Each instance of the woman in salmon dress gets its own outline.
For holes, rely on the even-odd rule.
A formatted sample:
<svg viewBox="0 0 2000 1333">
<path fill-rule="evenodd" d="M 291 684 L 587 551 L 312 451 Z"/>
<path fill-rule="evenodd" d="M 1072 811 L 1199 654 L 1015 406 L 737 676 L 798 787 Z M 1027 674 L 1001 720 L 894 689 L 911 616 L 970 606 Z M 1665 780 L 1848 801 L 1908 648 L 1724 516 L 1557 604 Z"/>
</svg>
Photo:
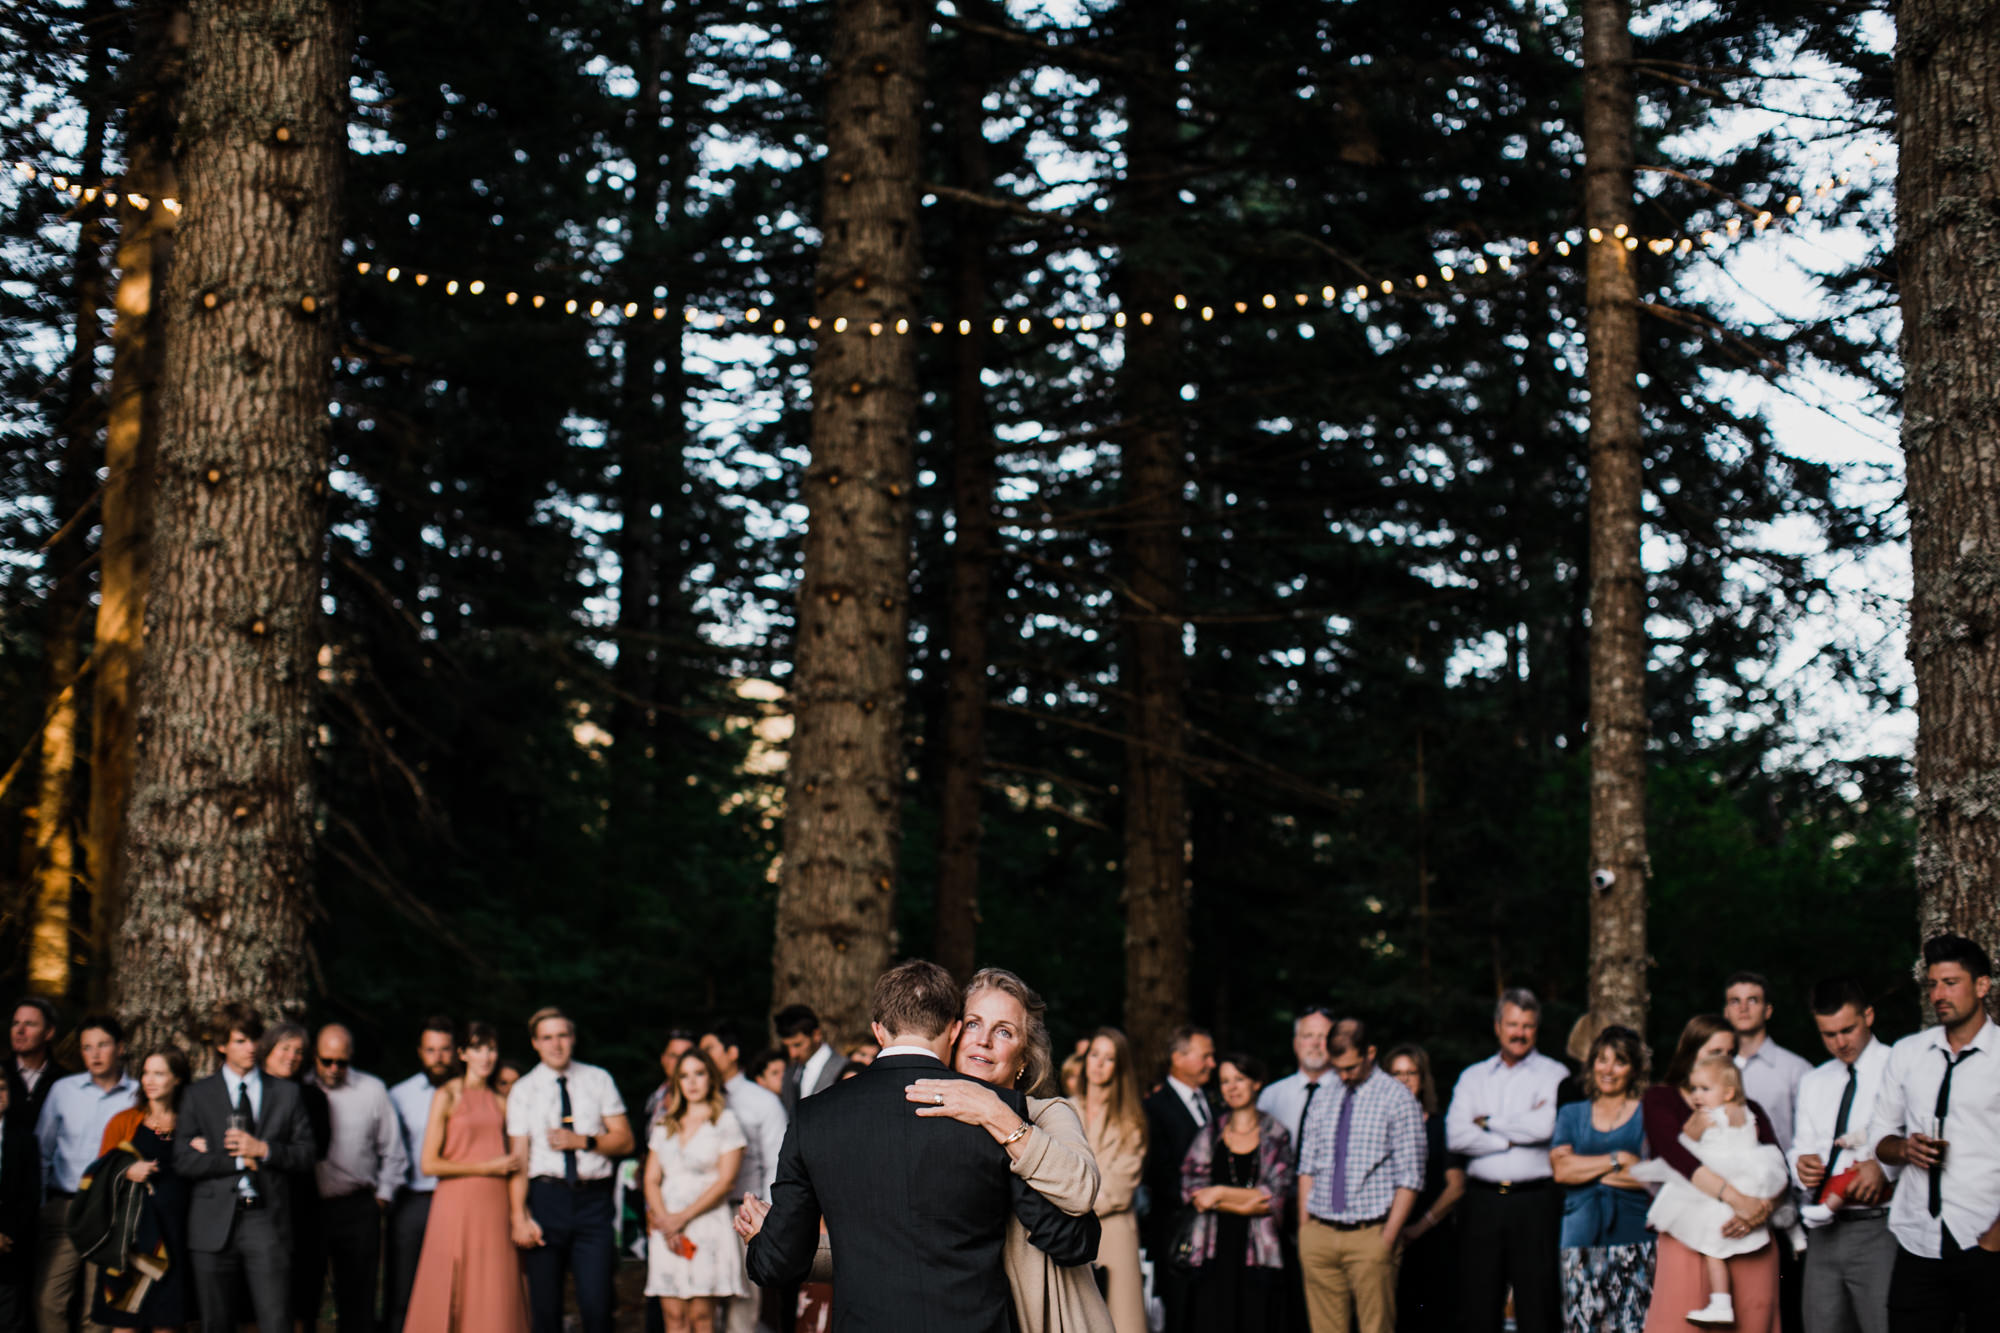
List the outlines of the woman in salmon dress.
<svg viewBox="0 0 2000 1333">
<path fill-rule="evenodd" d="M 444 1084 L 433 1099 L 422 1152 L 421 1172 L 440 1179 L 428 1219 L 405 1324 L 407 1333 L 527 1333 L 529 1325 L 517 1251 L 511 1239 L 508 1176 L 526 1165 L 510 1154 L 506 1135 L 504 1098 L 492 1091 L 491 1081 L 498 1062 L 498 1036 L 491 1024 L 469 1024 L 467 1045 L 459 1052 L 465 1074 Z"/>
</svg>

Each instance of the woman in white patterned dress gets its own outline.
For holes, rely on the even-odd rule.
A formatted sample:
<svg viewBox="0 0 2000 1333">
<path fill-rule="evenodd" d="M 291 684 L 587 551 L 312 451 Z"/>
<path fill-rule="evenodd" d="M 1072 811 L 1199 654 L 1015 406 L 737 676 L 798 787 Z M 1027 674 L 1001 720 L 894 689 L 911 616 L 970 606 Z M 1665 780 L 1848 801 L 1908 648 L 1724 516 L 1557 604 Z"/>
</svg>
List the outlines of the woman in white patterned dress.
<svg viewBox="0 0 2000 1333">
<path fill-rule="evenodd" d="M 746 1138 L 736 1117 L 727 1109 L 721 1081 L 706 1054 L 696 1049 L 679 1058 L 667 1097 L 649 1133 L 644 1185 L 649 1233 L 647 1296 L 661 1299 L 666 1333 L 707 1333 L 712 1328 L 716 1299 L 749 1295 L 742 1250 L 725 1201 L 740 1166 Z"/>
</svg>

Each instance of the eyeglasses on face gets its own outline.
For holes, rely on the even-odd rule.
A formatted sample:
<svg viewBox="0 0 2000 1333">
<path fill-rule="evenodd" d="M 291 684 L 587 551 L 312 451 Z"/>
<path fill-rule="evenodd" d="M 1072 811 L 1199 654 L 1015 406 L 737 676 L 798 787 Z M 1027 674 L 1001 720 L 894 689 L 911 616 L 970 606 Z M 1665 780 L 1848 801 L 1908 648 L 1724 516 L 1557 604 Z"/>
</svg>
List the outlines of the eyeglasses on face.
<svg viewBox="0 0 2000 1333">
<path fill-rule="evenodd" d="M 345 1058 L 316 1057 L 317 1063 L 330 1068 L 346 1068 L 350 1066 L 350 1060 Z"/>
</svg>

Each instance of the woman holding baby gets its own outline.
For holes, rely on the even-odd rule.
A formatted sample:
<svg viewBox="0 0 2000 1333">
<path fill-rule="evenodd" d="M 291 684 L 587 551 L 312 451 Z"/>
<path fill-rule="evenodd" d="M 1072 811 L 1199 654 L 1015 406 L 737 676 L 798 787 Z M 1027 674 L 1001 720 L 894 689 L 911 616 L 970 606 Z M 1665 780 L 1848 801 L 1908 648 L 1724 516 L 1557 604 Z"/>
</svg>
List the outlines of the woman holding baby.
<svg viewBox="0 0 2000 1333">
<path fill-rule="evenodd" d="M 1642 1102 L 1647 1154 L 1639 1176 L 1663 1184 L 1647 1218 L 1657 1234 L 1656 1265 L 1645 1333 L 1692 1333 L 1700 1328 L 1729 1327 L 1740 1333 L 1774 1333 L 1778 1325 L 1779 1260 L 1773 1214 L 1788 1197 L 1783 1165 L 1770 1122 L 1761 1107 L 1745 1098 L 1734 1072 L 1735 1033 L 1720 1015 L 1698 1015 L 1687 1023 L 1660 1084 L 1649 1089 Z"/>
</svg>

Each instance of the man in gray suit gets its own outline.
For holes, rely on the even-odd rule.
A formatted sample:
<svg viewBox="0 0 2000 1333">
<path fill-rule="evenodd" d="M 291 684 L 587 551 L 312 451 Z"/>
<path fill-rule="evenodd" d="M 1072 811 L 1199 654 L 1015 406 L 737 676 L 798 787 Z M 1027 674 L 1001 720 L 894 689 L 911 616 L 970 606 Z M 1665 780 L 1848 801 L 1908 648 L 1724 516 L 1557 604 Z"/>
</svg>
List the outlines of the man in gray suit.
<svg viewBox="0 0 2000 1333">
<path fill-rule="evenodd" d="M 219 1007 L 212 1028 L 223 1066 L 216 1074 L 192 1084 L 186 1096 L 172 1159 L 177 1174 L 193 1182 L 188 1222 L 190 1266 L 205 1333 L 232 1333 L 242 1319 L 231 1307 L 239 1273 L 247 1286 L 257 1326 L 265 1331 L 290 1329 L 289 1260 L 292 1242 L 292 1219 L 287 1177 L 314 1168 L 313 1137 L 297 1085 L 261 1075 L 254 1052 L 264 1029 L 260 1018 L 248 1005 L 233 1003 Z"/>
<path fill-rule="evenodd" d="M 825 1041 L 820 1022 L 812 1009 L 804 1004 L 792 1004 L 778 1011 L 772 1021 L 788 1058 L 782 1096 L 788 1116 L 795 1113 L 800 1100 L 823 1091 L 837 1082 L 849 1061 Z"/>
</svg>

